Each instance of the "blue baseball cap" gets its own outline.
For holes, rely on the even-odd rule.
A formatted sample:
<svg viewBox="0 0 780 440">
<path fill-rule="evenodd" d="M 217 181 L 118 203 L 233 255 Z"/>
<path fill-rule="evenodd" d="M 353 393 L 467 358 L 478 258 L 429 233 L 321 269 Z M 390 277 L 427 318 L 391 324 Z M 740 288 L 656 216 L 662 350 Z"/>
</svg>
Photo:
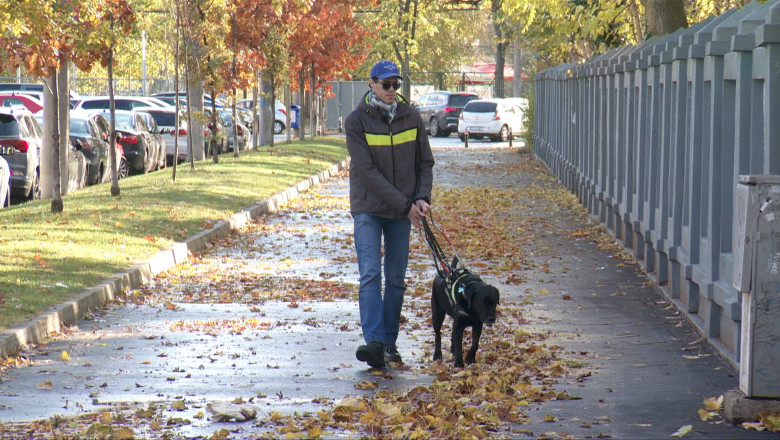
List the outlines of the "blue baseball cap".
<svg viewBox="0 0 780 440">
<path fill-rule="evenodd" d="M 401 77 L 398 67 L 395 63 L 387 60 L 383 60 L 378 62 L 371 68 L 370 75 L 372 79 L 375 78 L 382 80 L 393 77 Z"/>
</svg>

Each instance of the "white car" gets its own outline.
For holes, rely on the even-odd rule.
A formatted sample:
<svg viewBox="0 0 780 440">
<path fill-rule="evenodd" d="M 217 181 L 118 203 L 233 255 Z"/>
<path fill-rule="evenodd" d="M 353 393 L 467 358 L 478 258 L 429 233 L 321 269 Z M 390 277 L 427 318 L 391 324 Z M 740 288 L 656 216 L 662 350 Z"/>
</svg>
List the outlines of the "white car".
<svg viewBox="0 0 780 440">
<path fill-rule="evenodd" d="M 286 116 L 287 110 L 284 104 L 276 99 L 275 104 L 274 133 L 276 134 L 280 134 L 284 131 L 286 122 Z M 252 111 L 252 99 L 245 99 L 237 102 L 235 106 Z"/>
<path fill-rule="evenodd" d="M 517 137 L 521 135 L 524 129 L 524 112 L 520 107 L 511 101 L 500 99 L 474 100 L 467 103 L 460 116 L 458 126 L 458 135 L 460 139 L 465 141 L 467 132 L 470 139 L 479 139 L 487 137 L 494 141 L 508 141 L 510 136 Z"/>
<path fill-rule="evenodd" d="M 10 167 L 7 161 L 2 157 L 0 157 L 0 209 L 10 204 Z"/>
<path fill-rule="evenodd" d="M 114 98 L 116 110 L 137 110 L 142 111 L 148 108 L 174 108 L 163 101 L 153 100 L 143 97 L 138 97 L 118 96 Z M 86 97 L 82 97 L 80 101 L 73 107 L 77 110 L 83 109 L 86 110 L 98 110 L 102 111 L 110 109 L 110 100 L 108 96 L 90 96 Z"/>
</svg>

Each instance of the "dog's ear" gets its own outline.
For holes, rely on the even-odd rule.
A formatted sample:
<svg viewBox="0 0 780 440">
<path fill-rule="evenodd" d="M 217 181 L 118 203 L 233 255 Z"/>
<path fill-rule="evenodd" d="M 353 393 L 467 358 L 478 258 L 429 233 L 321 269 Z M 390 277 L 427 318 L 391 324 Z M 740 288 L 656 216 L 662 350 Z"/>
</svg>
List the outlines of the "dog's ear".
<svg viewBox="0 0 780 440">
<path fill-rule="evenodd" d="M 491 293 L 494 298 L 497 305 L 500 304 L 500 295 L 498 289 L 493 286 L 489 286 L 491 287 Z"/>
</svg>

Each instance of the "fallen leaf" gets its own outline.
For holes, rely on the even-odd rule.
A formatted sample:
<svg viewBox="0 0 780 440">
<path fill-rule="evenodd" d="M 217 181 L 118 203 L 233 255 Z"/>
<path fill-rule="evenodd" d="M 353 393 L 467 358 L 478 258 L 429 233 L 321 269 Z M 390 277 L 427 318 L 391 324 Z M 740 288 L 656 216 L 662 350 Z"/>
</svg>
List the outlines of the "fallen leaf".
<svg viewBox="0 0 780 440">
<path fill-rule="evenodd" d="M 707 411 L 717 411 L 721 409 L 724 397 L 722 395 L 717 398 L 712 397 L 704 400 L 703 402 Z"/>
<path fill-rule="evenodd" d="M 37 385 L 37 389 L 47 390 L 51 390 L 53 387 L 52 381 L 47 379 L 46 381 Z"/>
<path fill-rule="evenodd" d="M 670 435 L 673 437 L 682 437 L 691 432 L 692 428 L 693 428 L 692 425 L 684 425 L 674 433 Z"/>
</svg>

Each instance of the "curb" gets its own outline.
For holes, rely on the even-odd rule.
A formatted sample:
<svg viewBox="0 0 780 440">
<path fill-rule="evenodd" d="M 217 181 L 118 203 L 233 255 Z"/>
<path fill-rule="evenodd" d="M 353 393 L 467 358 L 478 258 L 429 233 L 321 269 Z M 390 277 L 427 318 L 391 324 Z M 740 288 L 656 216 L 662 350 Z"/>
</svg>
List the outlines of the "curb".
<svg viewBox="0 0 780 440">
<path fill-rule="evenodd" d="M 206 248 L 213 239 L 223 236 L 266 213 L 274 212 L 281 205 L 312 187 L 328 180 L 349 165 L 351 159 L 347 158 L 333 166 L 261 201 L 215 224 L 212 228 L 199 232 L 183 241 L 175 243 L 169 248 L 159 252 L 147 260 L 134 264 L 125 270 L 115 274 L 94 287 L 86 289 L 63 303 L 51 307 L 41 312 L 38 317 L 19 325 L 0 332 L 0 359 L 8 358 L 20 348 L 44 342 L 50 334 L 59 332 L 62 326 L 72 325 L 89 314 L 104 307 L 118 297 L 137 287 L 155 276 L 187 260 L 190 254 Z"/>
</svg>

